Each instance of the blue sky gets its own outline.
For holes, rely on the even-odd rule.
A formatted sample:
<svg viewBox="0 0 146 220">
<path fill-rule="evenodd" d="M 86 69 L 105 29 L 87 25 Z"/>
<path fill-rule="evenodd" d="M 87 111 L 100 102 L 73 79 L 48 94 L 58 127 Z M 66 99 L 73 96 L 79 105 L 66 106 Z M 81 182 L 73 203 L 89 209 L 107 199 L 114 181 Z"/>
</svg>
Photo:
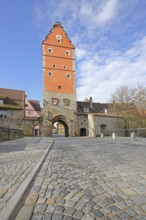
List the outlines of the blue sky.
<svg viewBox="0 0 146 220">
<path fill-rule="evenodd" d="M 113 91 L 121 85 L 127 85 L 131 87 L 136 86 L 138 82 L 146 86 L 146 0 L 64 0 L 28 0 L 22 1 L 18 0 L 12 1 L 1 0 L 0 9 L 0 29 L 0 87 L 4 88 L 19 89 L 24 90 L 30 99 L 37 99 L 42 101 L 42 66 L 41 45 L 42 41 L 49 32 L 55 22 L 60 21 L 64 29 L 75 46 L 76 62 L 76 70 L 77 100 L 82 100 L 86 97 L 92 96 L 94 102 L 108 102 Z"/>
</svg>

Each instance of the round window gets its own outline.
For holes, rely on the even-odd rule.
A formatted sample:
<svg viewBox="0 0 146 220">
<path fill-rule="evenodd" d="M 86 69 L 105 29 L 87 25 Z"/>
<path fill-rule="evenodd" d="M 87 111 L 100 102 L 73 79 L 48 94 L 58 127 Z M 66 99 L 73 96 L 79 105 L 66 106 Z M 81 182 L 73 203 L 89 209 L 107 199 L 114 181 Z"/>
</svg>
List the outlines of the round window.
<svg viewBox="0 0 146 220">
<path fill-rule="evenodd" d="M 60 35 L 56 35 L 56 39 L 59 40 L 63 39 L 62 38 L 62 36 Z"/>
</svg>

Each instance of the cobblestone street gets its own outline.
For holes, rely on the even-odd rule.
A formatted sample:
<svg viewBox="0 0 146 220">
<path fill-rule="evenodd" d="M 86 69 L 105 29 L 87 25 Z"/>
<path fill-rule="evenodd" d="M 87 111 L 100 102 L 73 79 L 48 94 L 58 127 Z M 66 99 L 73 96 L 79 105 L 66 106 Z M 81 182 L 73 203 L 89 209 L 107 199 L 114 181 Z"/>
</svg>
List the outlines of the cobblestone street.
<svg viewBox="0 0 146 220">
<path fill-rule="evenodd" d="M 40 171 L 37 176 L 21 210 L 16 219 L 19 220 L 27 219 L 38 220 L 75 220 L 79 219 L 86 220 L 92 220 L 99 219 L 106 220 L 110 219 L 115 220 L 126 220 L 130 219 L 141 220 L 146 220 L 146 139 L 138 139 L 134 142 L 127 138 L 120 138 L 113 142 L 110 137 L 102 139 L 98 138 L 56 138 L 52 149 L 44 162 Z"/>
</svg>

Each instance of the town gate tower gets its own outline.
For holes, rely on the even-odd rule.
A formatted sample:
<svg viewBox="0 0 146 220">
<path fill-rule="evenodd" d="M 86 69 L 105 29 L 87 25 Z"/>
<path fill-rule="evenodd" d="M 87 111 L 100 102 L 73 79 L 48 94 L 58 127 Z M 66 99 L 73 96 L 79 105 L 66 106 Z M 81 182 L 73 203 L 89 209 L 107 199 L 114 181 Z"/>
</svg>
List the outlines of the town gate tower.
<svg viewBox="0 0 146 220">
<path fill-rule="evenodd" d="M 78 135 L 77 132 L 77 114 L 76 90 L 75 69 L 75 58 L 74 54 L 75 48 L 63 28 L 60 22 L 56 22 L 50 32 L 46 37 L 46 38 L 42 43 L 43 77 L 43 110 L 44 108 L 43 117 L 43 136 L 52 136 L 52 127 L 55 122 L 59 122 L 63 124 L 65 129 L 65 136 L 74 136 Z"/>
</svg>

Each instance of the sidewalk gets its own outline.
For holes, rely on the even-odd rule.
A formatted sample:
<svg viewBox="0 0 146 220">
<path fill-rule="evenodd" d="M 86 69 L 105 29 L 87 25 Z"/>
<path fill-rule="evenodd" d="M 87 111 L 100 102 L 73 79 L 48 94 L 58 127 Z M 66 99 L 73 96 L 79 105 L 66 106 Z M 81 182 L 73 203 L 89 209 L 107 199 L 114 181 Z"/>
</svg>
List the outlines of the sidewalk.
<svg viewBox="0 0 146 220">
<path fill-rule="evenodd" d="M 0 219 L 7 219 L 7 216 L 9 216 L 9 211 L 13 212 L 13 210 L 21 198 L 27 187 L 31 181 L 31 180 L 35 174 L 31 174 L 31 178 L 29 174 L 31 173 L 33 169 L 44 154 L 52 142 L 52 140 L 50 139 L 46 141 L 42 138 L 23 138 L 25 139 L 21 139 L 7 142 L 1 142 L 0 145 L 0 201 Z"/>
</svg>

